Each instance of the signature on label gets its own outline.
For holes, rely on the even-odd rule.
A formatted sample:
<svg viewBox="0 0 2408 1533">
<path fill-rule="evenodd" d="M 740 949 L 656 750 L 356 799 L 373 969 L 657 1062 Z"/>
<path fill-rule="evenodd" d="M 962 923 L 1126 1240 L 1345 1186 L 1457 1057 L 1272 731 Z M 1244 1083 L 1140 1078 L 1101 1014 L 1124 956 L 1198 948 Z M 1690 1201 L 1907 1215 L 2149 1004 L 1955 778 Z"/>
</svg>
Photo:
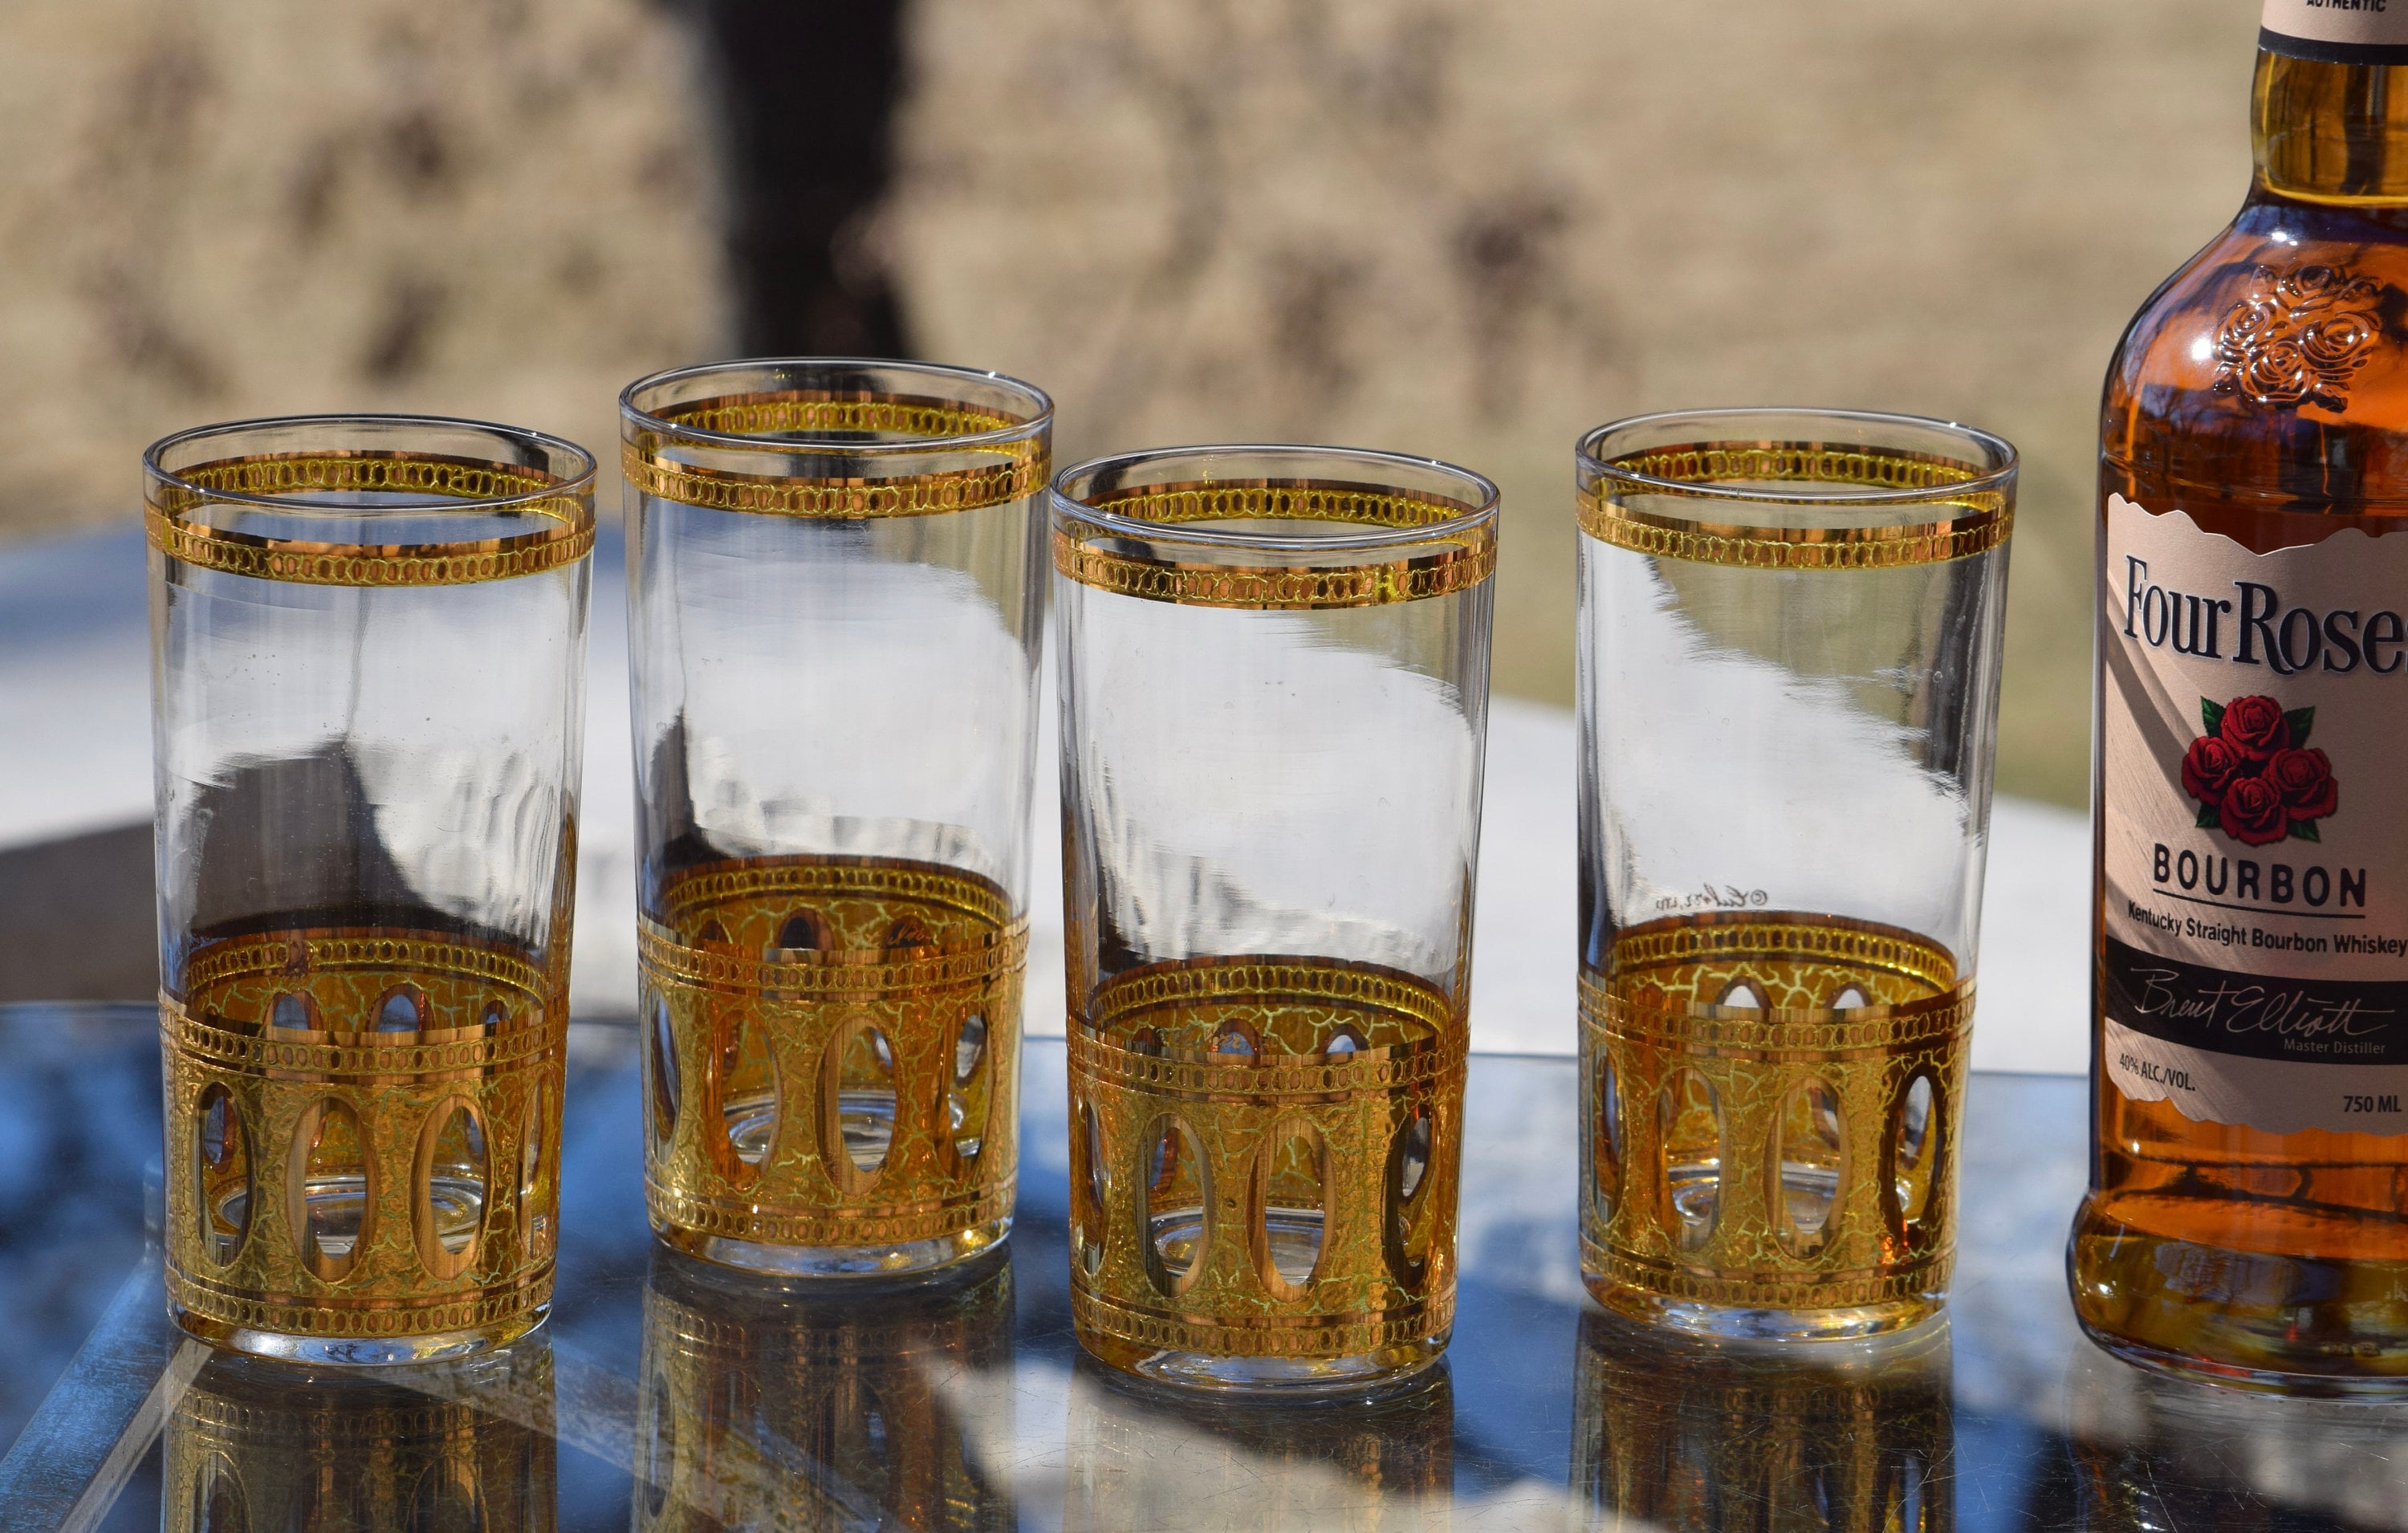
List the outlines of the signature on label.
<svg viewBox="0 0 2408 1533">
<path fill-rule="evenodd" d="M 1654 907 L 1660 911 L 1694 910 L 1702 909 L 1735 910 L 1765 907 L 1769 900 L 1768 893 L 1762 889 L 1746 890 L 1734 885 L 1716 885 L 1708 880 L 1698 891 L 1659 895 Z"/>
</svg>

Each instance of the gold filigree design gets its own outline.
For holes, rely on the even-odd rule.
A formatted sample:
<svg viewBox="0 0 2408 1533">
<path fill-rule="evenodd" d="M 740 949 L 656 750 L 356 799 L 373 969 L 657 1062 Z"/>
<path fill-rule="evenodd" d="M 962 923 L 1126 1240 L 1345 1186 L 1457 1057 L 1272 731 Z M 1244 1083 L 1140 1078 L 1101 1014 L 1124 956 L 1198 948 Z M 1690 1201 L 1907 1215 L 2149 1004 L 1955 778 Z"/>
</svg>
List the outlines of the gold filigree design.
<svg viewBox="0 0 2408 1533">
<path fill-rule="evenodd" d="M 889 1246 L 968 1234 L 1010 1216 L 1015 1186 L 1019 1012 L 1028 930 L 1000 886 L 968 872 L 897 859 L 817 856 L 749 859 L 695 867 L 670 882 L 638 930 L 644 1022 L 663 1028 L 671 1055 L 648 1058 L 647 1196 L 655 1225 L 681 1236 L 840 1250 Z M 883 1157 L 865 1167 L 846 1144 L 886 1111 Z"/>
<path fill-rule="evenodd" d="M 1650 480 L 1641 485 L 1607 476 L 1579 494 L 1578 524 L 1590 537 L 1650 556 L 1754 568 L 1813 570 L 1869 570 L 1945 562 L 1980 554 L 2005 544 L 2013 531 L 2013 505 L 2002 489 L 1975 483 L 1985 477 L 1967 464 L 1912 453 L 1844 449 L 1815 443 L 1697 443 L 1665 447 L 1612 460 L 1612 467 Z M 1855 485 L 1886 497 L 1901 491 L 1929 491 L 1929 504 L 1956 513 L 1937 520 L 1892 526 L 1800 526 L 1734 523 L 1642 510 L 1626 502 L 1632 497 L 1666 498 L 1739 484 L 1784 482 Z M 1818 510 L 1880 503 L 1868 496 L 1819 494 L 1795 504 Z M 1764 493 L 1765 505 L 1784 504 L 1775 493 Z"/>
<path fill-rule="evenodd" d="M 1469 590 L 1494 574 L 1497 553 L 1494 523 L 1482 523 L 1429 538 L 1379 548 L 1374 558 L 1339 565 L 1242 566 L 1152 559 L 1125 552 L 1125 533 L 1098 523 L 1070 517 L 1056 523 L 1053 545 L 1055 570 L 1081 584 L 1137 598 L 1194 606 L 1280 610 L 1340 609 L 1424 599 Z M 1410 530 L 1440 526 L 1470 514 L 1475 508 L 1448 499 L 1340 481 L 1263 480 L 1161 484 L 1101 496 L 1089 503 L 1097 510 L 1161 525 L 1231 520 L 1329 522 Z"/>
<path fill-rule="evenodd" d="M 1455 1003 L 1424 980 L 1371 966 L 1300 957 L 1230 957 L 1151 965 L 1106 982 L 1070 1028 L 1072 1315 L 1089 1348 L 1107 1357 L 1160 1352 L 1305 1360 L 1357 1356 L 1442 1336 L 1453 1320 L 1456 1180 L 1468 1035 Z M 1302 1271 L 1290 1224 L 1309 1228 L 1312 1209 L 1322 1214 L 1318 1254 Z"/>
<path fill-rule="evenodd" d="M 561 567 L 590 553 L 595 533 L 590 486 L 556 494 L 567 481 L 531 467 L 433 454 L 363 451 L 263 454 L 198 464 L 152 485 L 145 520 L 150 544 L 178 561 L 214 571 L 297 583 L 368 587 L 452 585 L 509 579 Z M 334 494 L 407 494 L 425 500 L 505 501 L 491 510 L 541 518 L 554 524 L 509 537 L 421 544 L 362 544 L 271 537 L 228 531 L 191 519 L 225 495 L 290 498 Z"/>
<path fill-rule="evenodd" d="M 955 1282 L 871 1297 L 771 1290 L 691 1272 L 680 1258 L 657 1254 L 644 1296 L 642 1368 L 636 1420 L 637 1441 L 660 1447 L 650 1464 L 652 1485 L 636 1496 L 635 1529 L 882 1527 L 1007 1533 L 1017 1526 L 1010 1486 L 981 1471 L 979 1428 L 1009 1427 L 1009 1403 L 979 1402 L 980 1419 L 967 1418 L 950 1383 L 968 1376 L 1010 1377 L 1013 1284 L 1008 1260 L 974 1264 Z"/>
<path fill-rule="evenodd" d="M 406 1386 L 360 1377 L 272 1371 L 222 1354 L 204 1366 L 176 1403 L 164 1429 L 162 1527 L 179 1533 L 280 1528 L 479 1528 L 493 1533 L 540 1533 L 552 1527 L 556 1513 L 553 1379 L 550 1350 L 535 1345 L 487 1364 L 450 1365 L 445 1381 L 463 1397 L 501 1396 L 508 1406 L 495 1411 L 462 1397 L 436 1398 Z"/>
<path fill-rule="evenodd" d="M 2382 283 L 2342 267 L 2309 262 L 2281 272 L 2268 265 L 2254 266 L 2246 294 L 2227 313 L 2214 340 L 2214 393 L 2238 394 L 2258 405 L 2282 408 L 2311 404 L 2337 413 L 2347 408 L 2347 384 L 2371 359 L 2382 331 Z"/>
<path fill-rule="evenodd" d="M 1041 435 L 991 442 L 978 439 L 1029 424 L 1017 417 L 937 398 L 796 390 L 719 396 L 651 413 L 669 430 L 631 420 L 622 452 L 623 471 L 629 484 L 645 495 L 721 510 L 809 518 L 851 519 L 938 515 L 1010 504 L 1038 493 L 1048 477 L 1051 462 Z M 903 437 L 935 454 L 983 456 L 996 461 L 937 472 L 868 478 L 821 479 L 747 474 L 683 462 L 670 454 L 684 445 L 741 451 L 726 441 L 695 444 L 678 436 L 677 427 L 752 439 L 760 450 L 782 453 L 844 453 L 851 445 L 843 436 Z"/>
<path fill-rule="evenodd" d="M 167 1286 L 171 1299 L 205 1335 L 245 1329 L 324 1339 L 393 1340 L 476 1331 L 494 1340 L 532 1325 L 551 1295 L 557 1213 L 556 1167 L 566 1022 L 566 997 L 530 955 L 443 934 L 361 928 L 278 930 L 205 945 L 185 964 L 178 990 L 160 996 L 167 1115 Z"/>
<path fill-rule="evenodd" d="M 1804 1311 L 1921 1305 L 1944 1289 L 1950 1257 L 1955 1143 L 1972 1011 L 1972 986 L 1944 949 L 1910 932 L 1832 917 L 1726 912 L 1648 923 L 1619 934 L 1607 970 L 1584 969 L 1581 987 L 1584 1136 L 1581 1218 L 1584 1271 L 1609 1304 L 1623 1291 L 1689 1303 Z M 1921 1081 L 1928 1113 L 1917 1124 L 1909 1101 Z"/>
</svg>

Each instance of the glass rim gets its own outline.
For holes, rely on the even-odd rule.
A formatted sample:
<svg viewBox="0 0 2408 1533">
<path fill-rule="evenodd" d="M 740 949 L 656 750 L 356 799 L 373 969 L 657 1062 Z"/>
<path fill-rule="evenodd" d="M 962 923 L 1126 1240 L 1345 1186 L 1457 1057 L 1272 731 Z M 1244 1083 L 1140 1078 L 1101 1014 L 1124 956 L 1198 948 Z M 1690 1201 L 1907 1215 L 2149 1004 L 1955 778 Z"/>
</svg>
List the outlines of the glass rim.
<svg viewBox="0 0 2408 1533">
<path fill-rule="evenodd" d="M 747 451 L 834 451 L 849 456 L 926 454 L 933 451 L 975 451 L 1025 441 L 1049 428 L 1056 406 L 1049 394 L 1033 384 L 996 370 L 905 359 L 831 356 L 763 356 L 686 365 L 655 371 L 634 380 L 620 392 L 617 401 L 623 426 L 633 426 L 670 440 Z M 664 417 L 636 401 L 639 391 L 652 391 L 684 380 L 778 368 L 809 369 L 887 369 L 925 378 L 933 383 L 987 383 L 1019 394 L 1031 408 L 1026 419 L 1015 424 L 959 435 L 916 436 L 900 440 L 867 441 L 813 434 L 769 437 L 715 430 Z"/>
<path fill-rule="evenodd" d="M 2019 454 L 2013 443 L 1996 434 L 1957 421 L 1897 412 L 1827 407 L 1743 406 L 1656 411 L 1612 420 L 1583 433 L 1574 446 L 1579 466 L 1623 488 L 1743 504 L 1794 504 L 1834 507 L 1899 508 L 1944 502 L 1971 495 L 2002 492 L 2019 472 Z M 1771 423 L 1777 421 L 1840 423 L 1939 433 L 1977 450 L 1965 463 L 1971 476 L 1944 485 L 1898 487 L 1849 486 L 1844 493 L 1805 495 L 1705 481 L 1676 480 L 1638 472 L 1607 456 L 1603 450 L 1611 437 L 1650 426 L 1696 422 L 1708 438 L 1735 444 L 1750 440 L 1797 440 L 1771 433 L 1732 430 L 1745 423 Z M 1856 451 L 1923 456 L 1916 449 L 1868 442 L 1847 444 Z"/>
<path fill-rule="evenodd" d="M 1440 541 L 1493 527 L 1500 513 L 1501 493 L 1494 481 L 1477 472 L 1440 459 L 1391 451 L 1332 444 L 1259 442 L 1183 444 L 1124 451 L 1082 460 L 1058 471 L 1047 488 L 1054 512 L 1111 534 L 1154 542 L 1179 542 L 1216 548 L 1293 555 L 1375 551 L 1404 543 Z M 1392 482 L 1406 470 L 1445 478 L 1470 490 L 1476 497 L 1456 516 L 1412 525 L 1374 524 L 1362 531 L 1311 535 L 1279 534 L 1139 518 L 1082 499 L 1068 489 L 1071 480 L 1142 463 L 1209 457 L 1312 459 L 1333 466 L 1351 465 L 1371 472 L 1369 481 L 1328 477 L 1332 482 L 1362 483 L 1415 494 L 1410 487 Z M 1231 487 L 1322 478 L 1309 471 L 1305 474 L 1265 475 L 1226 479 Z M 1433 494 L 1428 499 L 1452 500 Z"/>
<path fill-rule="evenodd" d="M 595 454 L 572 440 L 537 429 L 476 419 L 421 413 L 356 411 L 284 415 L 215 423 L 180 430 L 153 441 L 143 452 L 144 468 L 153 479 L 191 496 L 194 504 L 228 504 L 303 515 L 337 512 L 349 517 L 404 509 L 439 512 L 451 516 L 540 509 L 564 498 L 591 495 L 599 466 Z M 564 454 L 580 468 L 550 484 L 500 495 L 428 497 L 374 507 L 331 507 L 310 491 L 270 493 L 230 490 L 199 484 L 163 464 L 164 456 L 182 445 L 267 431 L 360 426 L 463 430 Z M 336 454 L 375 451 L 351 444 L 303 448 L 296 451 Z M 528 464 L 511 466 L 549 475 L 552 470 Z M 269 458 L 284 454 L 270 452 L 239 456 Z"/>
</svg>

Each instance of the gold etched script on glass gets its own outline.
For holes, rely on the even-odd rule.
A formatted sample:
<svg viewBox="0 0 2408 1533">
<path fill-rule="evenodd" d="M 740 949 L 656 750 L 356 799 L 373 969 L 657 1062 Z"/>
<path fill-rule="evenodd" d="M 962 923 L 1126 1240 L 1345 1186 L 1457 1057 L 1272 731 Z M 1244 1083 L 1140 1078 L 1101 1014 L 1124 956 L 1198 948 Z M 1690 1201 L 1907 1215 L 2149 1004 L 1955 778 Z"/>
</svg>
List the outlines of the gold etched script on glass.
<svg viewBox="0 0 2408 1533">
<path fill-rule="evenodd" d="M 1600 1302 L 1645 1317 L 1657 1303 L 1692 1303 L 1794 1311 L 1892 1310 L 1889 1325 L 1904 1324 L 1935 1308 L 1947 1283 L 1954 1140 L 1966 1066 L 1973 995 L 1945 950 L 1908 932 L 1842 919 L 1775 911 L 1674 917 L 1627 928 L 1614 941 L 1610 970 L 1582 974 L 1584 1140 L 1582 1233 L 1584 1269 Z"/>
<path fill-rule="evenodd" d="M 646 1064 L 647 1193 L 653 1224 L 672 1244 L 703 1255 L 711 1238 L 813 1249 L 890 1247 L 969 1235 L 1010 1215 L 1015 1182 L 1019 1018 L 1027 935 L 1002 888 L 974 874 L 910 860 L 833 856 L 760 857 L 703 865 L 674 877 L 638 931 Z"/>
<path fill-rule="evenodd" d="M 166 1106 L 167 1291 L 189 1328 L 216 1339 L 241 1330 L 371 1341 L 492 1331 L 497 1340 L 533 1326 L 550 1300 L 556 1238 L 558 1136 L 566 1024 L 565 963 L 549 973 L 512 949 L 442 934 L 365 927 L 273 931 L 212 942 L 190 959 L 175 994 L 161 995 Z"/>
<path fill-rule="evenodd" d="M 1072 1310 L 1085 1345 L 1123 1368 L 1160 1352 L 1307 1361 L 1366 1356 L 1446 1336 L 1453 1321 L 1456 1161 L 1468 1036 L 1451 1001 L 1428 982 L 1392 969 L 1333 960 L 1269 956 L 1176 960 L 1130 970 L 1105 983 L 1070 1030 Z"/>
</svg>

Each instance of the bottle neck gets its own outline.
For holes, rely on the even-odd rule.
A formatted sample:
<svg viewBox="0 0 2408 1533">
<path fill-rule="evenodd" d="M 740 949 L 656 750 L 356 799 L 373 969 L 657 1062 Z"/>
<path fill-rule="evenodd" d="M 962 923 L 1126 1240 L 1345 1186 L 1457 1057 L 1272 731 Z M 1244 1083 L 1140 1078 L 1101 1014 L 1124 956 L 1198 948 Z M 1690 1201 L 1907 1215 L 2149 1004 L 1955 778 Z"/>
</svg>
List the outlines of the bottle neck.
<svg viewBox="0 0 2408 1533">
<path fill-rule="evenodd" d="M 2253 141 L 2257 190 L 2305 202 L 2371 208 L 2408 208 L 2408 67 L 2333 63 L 2292 57 L 2260 50 L 2253 87 Z"/>
</svg>

